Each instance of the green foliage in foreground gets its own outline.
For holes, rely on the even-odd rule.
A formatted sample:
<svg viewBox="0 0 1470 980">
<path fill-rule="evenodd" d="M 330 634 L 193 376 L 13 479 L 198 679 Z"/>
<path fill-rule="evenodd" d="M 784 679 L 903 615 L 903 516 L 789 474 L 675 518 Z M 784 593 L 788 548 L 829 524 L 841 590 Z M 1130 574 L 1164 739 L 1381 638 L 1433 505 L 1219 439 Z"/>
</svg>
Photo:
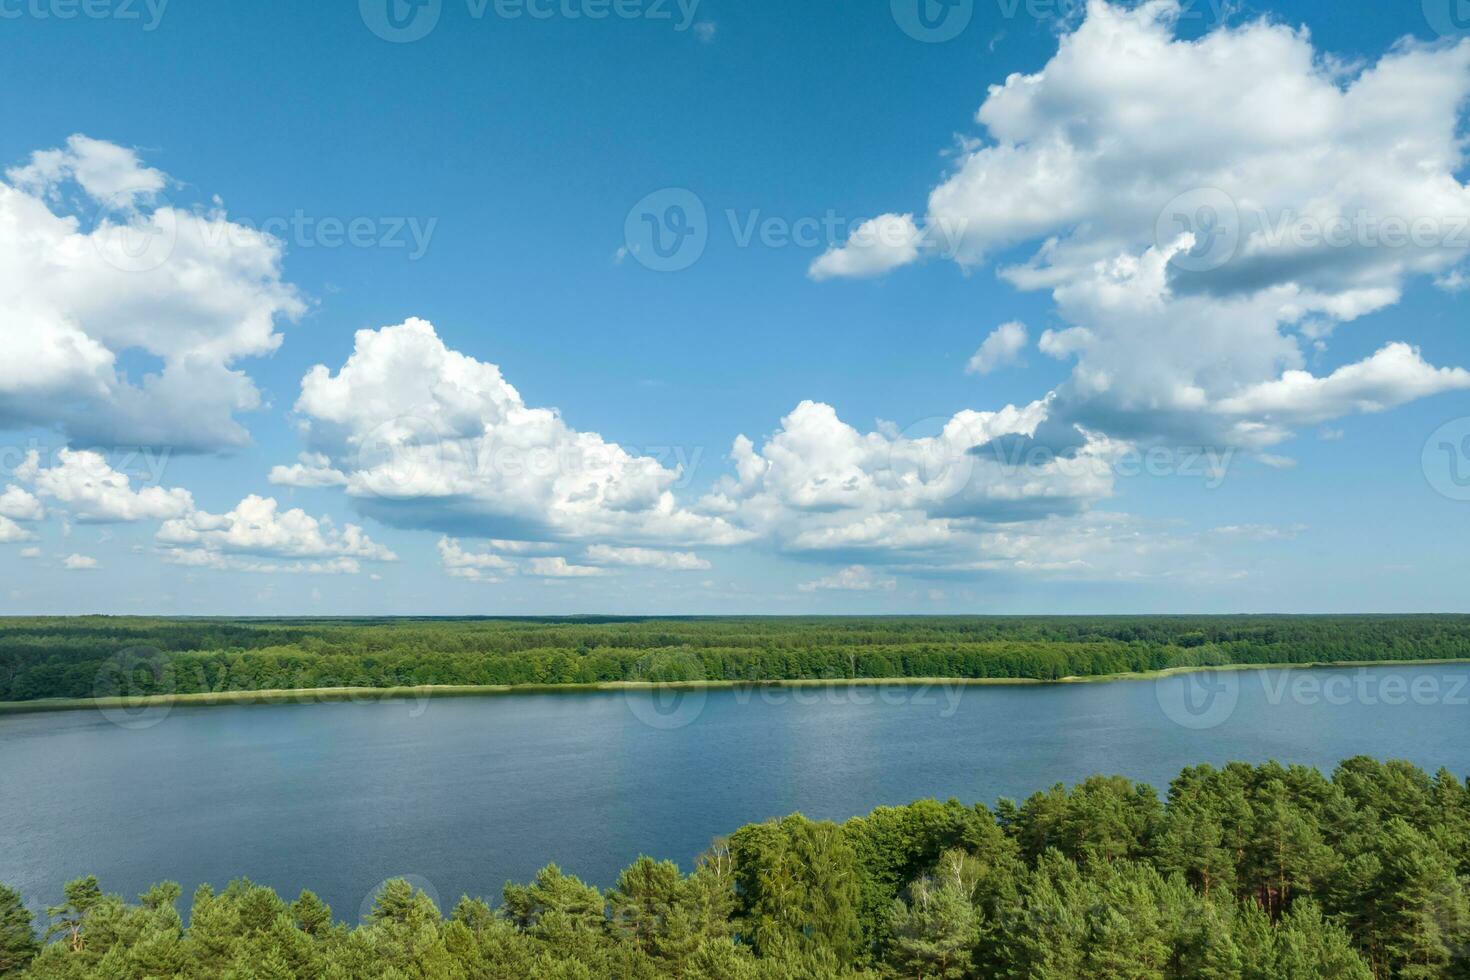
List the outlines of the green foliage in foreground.
<svg viewBox="0 0 1470 980">
<path fill-rule="evenodd" d="M 1470 658 L 1470 616 L 1020 617 L 360 620 L 150 619 L 106 617 L 0 619 L 0 701 L 340 687 L 378 688 L 417 685 L 557 685 L 628 681 L 712 680 L 729 681 L 913 677 L 1057 679 L 1188 666 Z"/>
<path fill-rule="evenodd" d="M 1410 764 L 1357 758 L 1344 762 L 1329 780 L 1315 769 L 1267 764 L 1188 768 L 1171 784 L 1166 803 L 1150 788 L 1116 777 L 1095 777 L 1069 790 L 1059 785 L 1019 804 L 1002 799 L 995 809 L 926 800 L 833 825 L 796 816 L 740 829 L 701 858 L 689 876 L 670 863 L 641 858 L 605 893 L 549 865 L 528 885 L 506 885 L 500 906 L 462 897 L 447 918 L 404 880 L 385 885 L 368 920 L 354 927 L 333 922 L 330 910 L 309 891 L 290 903 L 248 880 L 196 892 L 187 928 L 176 909 L 178 885 L 158 884 L 131 906 L 87 878 L 69 884 L 39 950 L 18 895 L 0 888 L 0 975 L 39 978 L 475 978 L 761 980 L 792 978 L 1231 978 L 1305 980 L 1470 977 L 1470 791 L 1446 771 L 1431 777 Z"/>
</svg>

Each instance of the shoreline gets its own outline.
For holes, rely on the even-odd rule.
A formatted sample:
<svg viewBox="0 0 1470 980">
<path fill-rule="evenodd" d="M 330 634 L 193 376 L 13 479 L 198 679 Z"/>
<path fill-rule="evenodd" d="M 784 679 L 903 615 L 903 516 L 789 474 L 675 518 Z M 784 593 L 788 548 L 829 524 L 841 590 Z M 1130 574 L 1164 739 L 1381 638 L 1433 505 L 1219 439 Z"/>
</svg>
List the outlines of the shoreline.
<svg viewBox="0 0 1470 980">
<path fill-rule="evenodd" d="M 0 702 L 0 715 L 37 713 L 112 708 L 137 709 L 155 707 L 273 704 L 307 704 L 448 698 L 496 697 L 529 694 L 569 694 L 612 693 L 643 690 L 724 690 L 742 688 L 780 688 L 882 686 L 908 687 L 940 685 L 954 687 L 1063 685 L 1155 680 L 1178 674 L 1229 671 L 1340 669 L 1396 666 L 1419 667 L 1470 663 L 1470 657 L 1416 660 L 1327 661 L 1306 663 L 1234 664 L 1170 667 L 1157 670 L 1069 676 L 1055 679 L 1015 678 L 898 677 L 872 678 L 678 681 L 665 683 L 620 681 L 568 684 L 483 685 L 438 685 L 383 687 L 343 687 L 211 692 L 124 697 L 49 699 Z"/>
</svg>

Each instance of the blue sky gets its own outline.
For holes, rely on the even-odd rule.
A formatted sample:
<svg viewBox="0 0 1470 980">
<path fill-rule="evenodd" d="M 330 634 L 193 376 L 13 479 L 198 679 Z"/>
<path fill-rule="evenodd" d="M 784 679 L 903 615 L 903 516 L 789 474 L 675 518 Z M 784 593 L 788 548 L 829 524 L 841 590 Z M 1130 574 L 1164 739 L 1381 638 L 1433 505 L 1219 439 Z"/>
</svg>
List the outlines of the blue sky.
<svg viewBox="0 0 1470 980">
<path fill-rule="evenodd" d="M 625 3 L 620 17 L 588 0 L 524 7 L 442 0 L 432 31 L 406 44 L 373 33 L 385 3 L 102 3 L 69 19 L 66 0 L 0 3 L 9 103 L 0 142 L 10 208 L 53 236 L 0 243 L 28 261 L 0 291 L 1 324 L 21 353 L 0 376 L 1 488 L 15 487 L 0 548 L 0 612 L 279 614 L 1323 611 L 1462 609 L 1468 503 L 1449 469 L 1470 431 L 1470 344 L 1461 325 L 1462 122 L 1468 57 L 1435 5 L 1333 5 L 1104 7 L 983 0 L 930 10 L 951 40 L 922 41 L 904 3 Z M 1324 210 L 1438 222 L 1440 240 L 1395 251 L 1356 232 L 1346 248 L 1258 242 L 1284 214 L 1318 220 Z M 60 229 L 74 215 L 78 237 L 163 222 L 194 222 L 201 241 L 119 275 L 76 266 Z M 1155 231 L 1154 213 L 1199 213 L 1201 188 L 1222 188 L 1246 244 L 1197 273 Z M 703 251 L 662 272 L 637 228 L 691 198 L 702 208 Z M 496 447 L 584 447 L 594 433 L 600 461 L 527 482 L 490 460 Z M 1144 278 L 1096 263 L 1170 261 L 1165 294 L 1117 300 L 1108 283 Z M 993 330 L 1020 323 L 1021 341 L 966 368 Z M 306 451 L 331 480 L 270 477 Z M 961 436 L 933 441 L 958 412 L 997 413 L 1011 405 L 1018 417 L 966 419 Z M 974 447 L 1041 453 L 1039 465 L 997 465 Z M 333 244 L 332 222 L 359 226 L 359 244 Z M 324 366 L 308 399 L 302 378 Z"/>
</svg>

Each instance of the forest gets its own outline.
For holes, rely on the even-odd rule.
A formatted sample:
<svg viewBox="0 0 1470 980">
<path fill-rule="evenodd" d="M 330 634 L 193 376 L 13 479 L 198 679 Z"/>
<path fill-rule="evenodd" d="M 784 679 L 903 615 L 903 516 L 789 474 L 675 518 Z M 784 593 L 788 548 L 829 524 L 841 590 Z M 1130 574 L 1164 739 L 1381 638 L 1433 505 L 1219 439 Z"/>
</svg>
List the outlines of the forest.
<svg viewBox="0 0 1470 980">
<path fill-rule="evenodd" d="M 355 687 L 374 688 L 428 685 L 556 685 L 640 681 L 761 681 L 910 677 L 1059 679 L 1206 665 L 1335 663 L 1470 658 L 1470 616 L 1296 616 L 736 618 L 388 619 L 254 619 L 89 617 L 0 619 L 0 701 Z"/>
<path fill-rule="evenodd" d="M 385 883 L 362 922 L 346 923 L 308 890 L 289 901 L 248 880 L 196 891 L 185 919 L 177 884 L 159 883 L 131 903 L 105 892 L 95 877 L 71 881 L 60 904 L 34 918 L 15 891 L 0 886 L 0 976 L 36 978 L 473 978 L 767 980 L 786 978 L 1321 978 L 1442 978 L 1470 976 L 1470 790 L 1447 770 L 1431 775 L 1407 763 L 1358 757 L 1343 762 L 1329 778 L 1315 769 L 1271 763 L 1192 767 L 1178 774 L 1163 799 L 1149 786 L 1106 775 L 988 806 L 929 800 L 882 809 L 837 825 L 796 815 L 742 828 L 715 843 L 685 872 L 674 863 L 641 856 L 605 891 L 548 864 L 529 884 L 506 884 L 497 904 L 466 896 L 446 911 L 402 879 Z"/>
</svg>

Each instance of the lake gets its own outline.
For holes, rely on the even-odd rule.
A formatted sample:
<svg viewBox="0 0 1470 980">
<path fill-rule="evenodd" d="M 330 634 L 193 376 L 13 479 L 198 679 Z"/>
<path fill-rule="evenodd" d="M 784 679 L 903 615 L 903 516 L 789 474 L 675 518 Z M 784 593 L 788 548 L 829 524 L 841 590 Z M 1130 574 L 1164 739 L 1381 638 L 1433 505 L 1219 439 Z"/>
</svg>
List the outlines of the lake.
<svg viewBox="0 0 1470 980">
<path fill-rule="evenodd" d="M 1329 768 L 1355 753 L 1407 759 L 1428 769 L 1470 770 L 1470 664 L 1180 674 L 1160 680 L 1029 686 L 854 686 L 689 692 L 567 693 L 381 702 L 182 707 L 135 712 L 77 711 L 0 715 L 0 881 L 21 890 L 32 908 L 57 901 L 64 881 L 90 872 L 130 899 L 157 879 L 179 880 L 187 898 L 197 884 L 247 876 L 290 897 L 309 886 L 331 904 L 337 918 L 354 921 L 384 878 L 407 876 L 449 907 L 464 892 L 496 898 L 506 879 L 525 881 L 549 861 L 604 887 L 641 852 L 674 859 L 686 868 L 713 837 L 750 822 L 795 811 L 835 820 L 927 796 L 989 802 L 1099 773 L 1118 773 L 1162 787 L 1186 764 L 1277 759 Z"/>
</svg>

